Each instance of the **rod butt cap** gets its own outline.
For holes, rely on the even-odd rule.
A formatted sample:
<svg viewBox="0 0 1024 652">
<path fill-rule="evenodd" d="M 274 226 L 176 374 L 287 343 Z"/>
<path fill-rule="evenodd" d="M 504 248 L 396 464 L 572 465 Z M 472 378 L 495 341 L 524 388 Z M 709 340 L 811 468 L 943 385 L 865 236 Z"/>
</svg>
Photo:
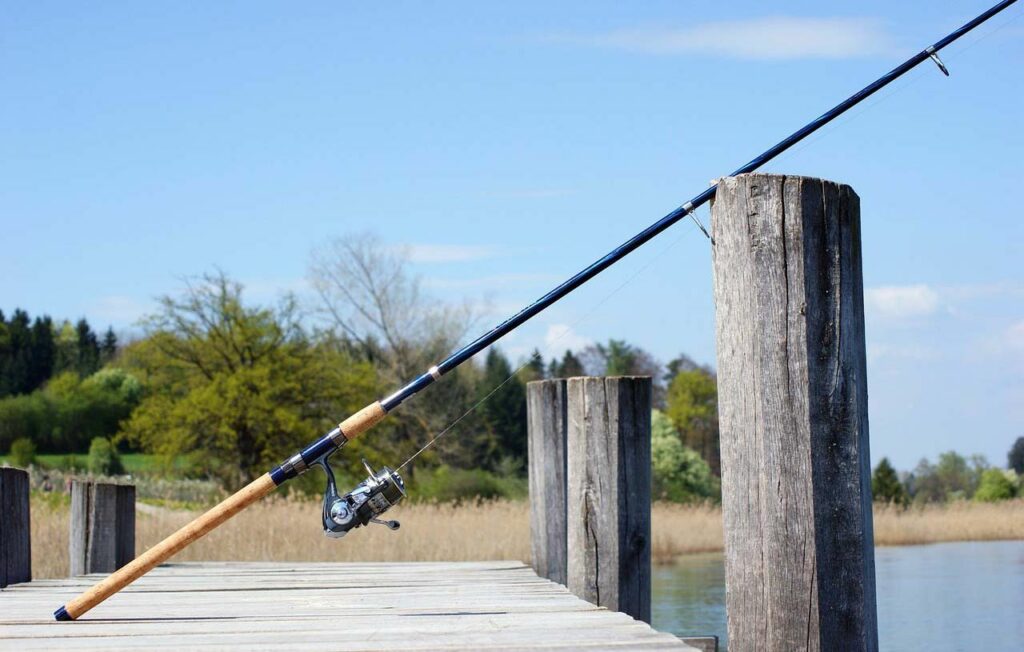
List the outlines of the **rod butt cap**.
<svg viewBox="0 0 1024 652">
<path fill-rule="evenodd" d="M 70 621 L 74 619 L 71 616 L 67 611 L 64 606 L 62 606 L 54 612 L 54 616 L 57 621 Z"/>
</svg>

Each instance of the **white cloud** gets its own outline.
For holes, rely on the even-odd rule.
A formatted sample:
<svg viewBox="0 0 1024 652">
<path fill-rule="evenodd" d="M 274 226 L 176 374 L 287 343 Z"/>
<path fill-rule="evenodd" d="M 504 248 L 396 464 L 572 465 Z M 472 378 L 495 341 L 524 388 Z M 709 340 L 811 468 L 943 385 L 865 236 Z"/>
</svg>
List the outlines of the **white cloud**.
<svg viewBox="0 0 1024 652">
<path fill-rule="evenodd" d="M 493 257 L 496 252 L 495 247 L 482 245 L 450 245 L 428 244 L 408 244 L 400 246 L 400 251 L 406 255 L 411 262 L 418 263 L 442 263 L 474 261 Z"/>
<path fill-rule="evenodd" d="M 575 332 L 570 325 L 563 324 L 553 324 L 548 327 L 544 340 L 547 350 L 553 354 L 565 350 L 570 350 L 579 351 L 592 343 L 592 340 Z"/>
<path fill-rule="evenodd" d="M 109 323 L 120 326 L 128 326 L 136 323 L 146 314 L 151 311 L 152 306 L 151 302 L 141 302 L 131 297 L 120 295 L 113 295 L 100 298 L 87 309 L 91 319 L 103 323 Z"/>
<path fill-rule="evenodd" d="M 939 294 L 936 290 L 925 284 L 904 286 L 888 286 L 865 289 L 865 302 L 866 310 L 876 316 L 889 319 L 902 319 L 927 316 L 936 312 L 939 308 Z"/>
<path fill-rule="evenodd" d="M 778 16 L 710 23 L 683 28 L 652 27 L 615 30 L 607 33 L 587 36 L 551 35 L 546 40 L 611 48 L 648 54 L 665 55 L 698 54 L 740 59 L 844 59 L 891 54 L 895 49 L 892 39 L 878 20 L 863 18 L 819 18 Z"/>
</svg>

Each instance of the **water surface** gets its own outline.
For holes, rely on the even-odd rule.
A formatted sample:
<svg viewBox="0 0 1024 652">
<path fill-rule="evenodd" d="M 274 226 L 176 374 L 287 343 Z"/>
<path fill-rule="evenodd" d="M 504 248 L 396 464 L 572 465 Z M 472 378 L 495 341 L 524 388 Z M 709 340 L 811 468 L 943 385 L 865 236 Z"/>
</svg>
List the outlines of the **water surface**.
<svg viewBox="0 0 1024 652">
<path fill-rule="evenodd" d="M 885 650 L 1003 650 L 1024 649 L 1024 541 L 971 542 L 899 547 L 875 548 L 880 649 Z M 673 566 L 654 567 L 652 625 L 657 629 L 681 635 L 718 635 L 726 649 L 724 569 L 721 553 L 686 556 Z"/>
</svg>

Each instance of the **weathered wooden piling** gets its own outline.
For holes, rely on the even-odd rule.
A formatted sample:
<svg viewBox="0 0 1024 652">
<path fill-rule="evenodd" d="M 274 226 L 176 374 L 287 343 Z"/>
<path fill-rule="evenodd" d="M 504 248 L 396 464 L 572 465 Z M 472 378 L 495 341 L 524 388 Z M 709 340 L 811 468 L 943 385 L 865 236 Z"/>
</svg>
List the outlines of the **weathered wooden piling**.
<svg viewBox="0 0 1024 652">
<path fill-rule="evenodd" d="M 529 481 L 531 546 L 533 568 L 538 575 L 566 585 L 567 551 L 566 456 L 567 422 L 566 379 L 554 379 L 527 383 L 528 444 L 528 473 Z"/>
<path fill-rule="evenodd" d="M 135 535 L 135 486 L 73 480 L 71 489 L 70 556 L 70 575 L 79 575 L 93 573 L 110 573 L 125 565 L 134 558 Z"/>
<path fill-rule="evenodd" d="M 0 588 L 17 583 L 31 581 L 30 509 L 29 500 L 29 477 L 27 472 L 19 469 L 5 467 L 0 469 Z"/>
<path fill-rule="evenodd" d="M 717 315 L 718 375 L 729 646 L 733 648 L 767 650 L 877 650 L 877 636 L 868 434 L 862 271 L 858 197 L 850 187 L 819 179 L 750 173 L 721 181 L 712 208 L 714 291 Z"/>
<path fill-rule="evenodd" d="M 569 589 L 587 601 L 627 614 L 648 623 L 651 617 L 651 439 L 651 379 L 647 377 L 622 377 L 606 378 L 584 377 L 567 380 L 568 437 L 567 442 L 567 575 Z"/>
</svg>

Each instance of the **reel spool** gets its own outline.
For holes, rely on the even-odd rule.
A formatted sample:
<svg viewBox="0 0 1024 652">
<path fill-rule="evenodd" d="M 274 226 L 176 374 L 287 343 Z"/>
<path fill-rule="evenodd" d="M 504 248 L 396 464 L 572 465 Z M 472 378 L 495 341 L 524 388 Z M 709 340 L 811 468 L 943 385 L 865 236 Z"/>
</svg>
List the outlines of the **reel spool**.
<svg viewBox="0 0 1024 652">
<path fill-rule="evenodd" d="M 397 472 L 386 466 L 376 473 L 364 458 L 362 462 L 369 476 L 346 495 L 338 495 L 334 474 L 328 463 L 328 455 L 317 462 L 324 468 L 327 476 L 327 484 L 324 497 L 322 519 L 325 535 L 331 538 L 340 538 L 345 536 L 350 530 L 373 523 L 384 525 L 393 531 L 399 529 L 400 523 L 395 520 L 384 521 L 378 518 L 406 496 L 404 482 Z"/>
</svg>

